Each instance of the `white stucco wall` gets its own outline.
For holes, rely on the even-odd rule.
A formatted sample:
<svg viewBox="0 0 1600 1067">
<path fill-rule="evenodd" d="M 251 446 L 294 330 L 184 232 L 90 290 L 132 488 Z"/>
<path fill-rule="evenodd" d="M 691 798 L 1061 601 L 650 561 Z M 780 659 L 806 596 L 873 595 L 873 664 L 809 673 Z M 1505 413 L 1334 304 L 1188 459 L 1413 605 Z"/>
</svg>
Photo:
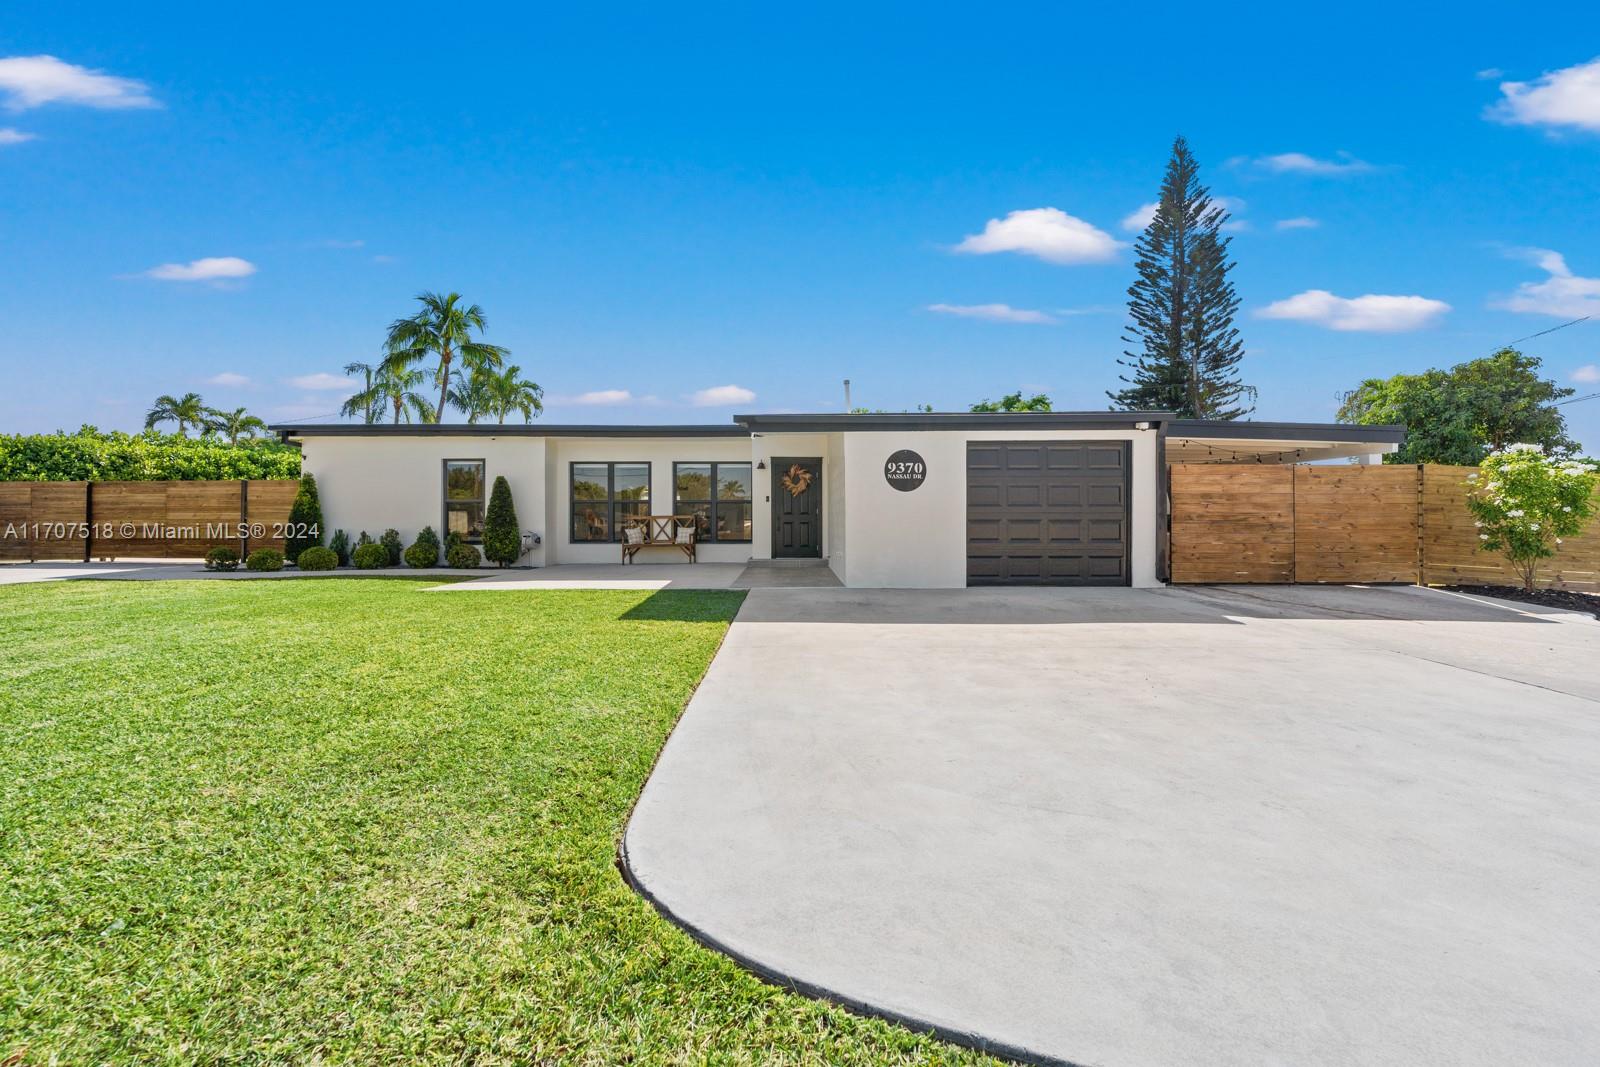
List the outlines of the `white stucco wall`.
<svg viewBox="0 0 1600 1067">
<path fill-rule="evenodd" d="M 679 462 L 753 462 L 749 437 L 707 438 L 632 438 L 550 437 L 545 455 L 544 483 L 550 487 L 544 529 L 546 562 L 554 564 L 597 563 L 620 563 L 620 547 L 614 543 L 574 543 L 571 538 L 570 464 L 592 462 L 646 462 L 651 465 L 650 514 L 673 515 L 673 464 Z M 706 562 L 743 563 L 752 557 L 752 543 L 706 543 L 697 546 L 696 559 Z M 645 550 L 637 557 L 640 562 L 663 563 L 688 562 L 681 552 L 662 548 Z M 753 507 L 756 541 L 762 537 L 759 517 L 762 511 L 760 472 L 753 472 Z"/>
<path fill-rule="evenodd" d="M 309 436 L 301 440 L 304 470 L 316 475 L 327 535 L 344 528 L 353 544 L 362 529 L 376 539 L 388 528 L 395 528 L 409 547 L 424 526 L 431 526 L 443 538 L 443 460 L 448 459 L 484 460 L 487 492 L 497 475 L 507 477 L 521 528 L 543 533 L 546 504 L 544 490 L 545 438 L 521 436 L 404 437 Z M 545 561 L 543 547 L 522 562 L 541 566 Z"/>
<path fill-rule="evenodd" d="M 1044 431 L 1035 429 L 1011 431 L 973 430 L 844 433 L 843 438 L 844 513 L 849 553 L 842 575 L 846 585 L 859 588 L 958 588 L 966 586 L 966 446 L 969 441 L 1022 440 L 1082 440 L 1131 441 L 1130 574 L 1133 586 L 1158 587 L 1156 559 L 1157 489 L 1154 431 L 1076 430 Z M 926 481 L 914 491 L 904 493 L 889 486 L 882 471 L 888 456 L 903 448 L 915 449 L 927 463 Z"/>
</svg>

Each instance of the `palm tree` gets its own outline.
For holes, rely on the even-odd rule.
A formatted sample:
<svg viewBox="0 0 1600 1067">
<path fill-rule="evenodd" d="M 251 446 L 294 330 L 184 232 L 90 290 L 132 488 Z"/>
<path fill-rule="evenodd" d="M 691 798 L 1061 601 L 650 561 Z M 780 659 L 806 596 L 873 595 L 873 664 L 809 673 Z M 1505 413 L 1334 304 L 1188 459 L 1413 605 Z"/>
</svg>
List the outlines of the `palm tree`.
<svg viewBox="0 0 1600 1067">
<path fill-rule="evenodd" d="M 526 424 L 538 414 L 542 413 L 542 388 L 535 383 L 522 379 L 520 366 L 511 364 L 498 374 L 490 372 L 484 376 L 490 399 L 489 413 L 496 415 L 498 423 L 503 424 L 511 413 L 520 411 Z"/>
<path fill-rule="evenodd" d="M 426 376 L 423 371 L 398 367 L 385 360 L 367 372 L 367 386 L 346 400 L 340 410 L 343 415 L 361 415 L 368 423 L 380 421 L 385 408 L 392 408 L 392 423 L 411 422 L 414 415 L 418 422 L 433 422 L 432 404 L 415 391 L 424 381 Z M 351 373 L 350 367 L 367 368 L 366 364 L 354 363 L 346 366 L 347 373 Z"/>
<path fill-rule="evenodd" d="M 164 422 L 176 423 L 178 436 L 186 437 L 189 426 L 200 429 L 207 425 L 208 411 L 198 393 L 190 392 L 177 399 L 170 395 L 159 395 L 146 417 L 145 428 L 149 430 Z"/>
<path fill-rule="evenodd" d="M 267 425 L 261 418 L 247 414 L 245 407 L 240 407 L 231 412 L 227 412 L 212 408 L 207 408 L 207 431 L 216 433 L 227 438 L 230 445 L 238 445 L 241 437 L 254 438 L 257 431 L 266 431 Z"/>
<path fill-rule="evenodd" d="M 490 392 L 489 379 L 494 372 L 477 372 L 469 374 L 459 370 L 455 376 L 455 383 L 449 391 L 449 403 L 466 414 L 468 424 L 476 424 L 479 418 L 491 412 L 492 396 Z"/>
<path fill-rule="evenodd" d="M 363 388 L 345 401 L 340 410 L 340 414 L 347 417 L 360 415 L 364 423 L 369 425 L 376 422 L 381 411 L 382 401 L 374 392 L 373 383 L 375 368 L 369 364 L 360 361 L 347 363 L 342 370 L 347 375 L 362 374 L 364 381 Z"/>
<path fill-rule="evenodd" d="M 486 318 L 478 304 L 462 307 L 459 293 L 439 294 L 426 291 L 416 297 L 423 307 L 412 317 L 395 321 L 390 325 L 386 346 L 388 354 L 386 362 L 398 369 L 409 369 L 433 356 L 439 360 L 433 371 L 433 380 L 439 392 L 432 422 L 441 422 L 453 379 L 453 363 L 458 357 L 468 373 L 486 369 L 499 369 L 507 349 L 471 339 L 474 331 L 483 332 Z"/>
</svg>

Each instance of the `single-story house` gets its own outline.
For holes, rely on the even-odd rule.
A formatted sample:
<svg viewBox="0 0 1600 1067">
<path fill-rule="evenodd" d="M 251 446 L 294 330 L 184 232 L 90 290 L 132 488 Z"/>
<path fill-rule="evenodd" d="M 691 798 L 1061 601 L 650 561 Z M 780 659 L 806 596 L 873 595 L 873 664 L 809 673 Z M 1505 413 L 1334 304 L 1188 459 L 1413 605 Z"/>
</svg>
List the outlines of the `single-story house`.
<svg viewBox="0 0 1600 1067">
<path fill-rule="evenodd" d="M 1174 462 L 1290 463 L 1345 458 L 1375 463 L 1405 440 L 1402 427 L 1183 420 L 1163 411 L 988 414 L 758 414 L 737 416 L 727 425 L 589 425 L 297 424 L 272 428 L 303 448 L 304 470 L 317 476 L 326 527 L 377 534 L 392 526 L 409 542 L 424 525 L 479 539 L 492 480 L 504 474 L 512 489 L 520 525 L 539 538 L 523 562 L 535 566 L 618 562 L 628 522 L 649 515 L 693 516 L 699 561 L 818 560 L 850 587 L 942 588 L 1011 584 L 1159 586 L 1165 580 L 1166 466 Z"/>
</svg>

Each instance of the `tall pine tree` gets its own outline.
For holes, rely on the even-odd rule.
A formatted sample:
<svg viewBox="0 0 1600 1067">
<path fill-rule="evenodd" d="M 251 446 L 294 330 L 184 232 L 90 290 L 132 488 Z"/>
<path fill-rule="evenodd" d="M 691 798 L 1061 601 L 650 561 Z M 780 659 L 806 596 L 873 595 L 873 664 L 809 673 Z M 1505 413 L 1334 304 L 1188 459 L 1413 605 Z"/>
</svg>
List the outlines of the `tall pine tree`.
<svg viewBox="0 0 1600 1067">
<path fill-rule="evenodd" d="M 1128 290 L 1131 322 L 1123 342 L 1139 347 L 1117 362 L 1128 370 L 1119 377 L 1127 387 L 1107 394 L 1120 409 L 1172 410 L 1187 418 L 1233 420 L 1252 413 L 1255 390 L 1240 381 L 1237 368 L 1244 350 L 1233 321 L 1239 302 L 1229 275 L 1233 266 L 1228 254 L 1229 239 L 1220 232 L 1230 216 L 1198 181 L 1199 167 L 1182 136 L 1175 139 L 1154 217 L 1135 243 L 1138 279 Z"/>
</svg>

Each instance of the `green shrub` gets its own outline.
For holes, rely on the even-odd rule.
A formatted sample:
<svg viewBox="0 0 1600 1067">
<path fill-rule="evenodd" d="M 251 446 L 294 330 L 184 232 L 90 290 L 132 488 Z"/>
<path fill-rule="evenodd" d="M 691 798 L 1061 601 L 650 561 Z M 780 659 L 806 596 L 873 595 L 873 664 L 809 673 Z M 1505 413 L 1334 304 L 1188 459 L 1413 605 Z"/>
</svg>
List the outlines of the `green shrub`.
<svg viewBox="0 0 1600 1067">
<path fill-rule="evenodd" d="M 361 545 L 370 544 L 374 543 L 374 542 L 370 535 L 363 529 L 360 533 L 356 543 L 357 547 Z"/>
<path fill-rule="evenodd" d="M 462 535 L 455 531 L 449 531 L 446 536 L 443 545 L 444 550 L 448 555 L 449 550 L 465 542 Z"/>
<path fill-rule="evenodd" d="M 336 553 L 339 566 L 348 566 L 350 562 L 350 544 L 348 536 L 344 530 L 337 529 L 330 541 L 329 548 Z"/>
<path fill-rule="evenodd" d="M 380 544 L 370 543 L 357 546 L 352 555 L 352 561 L 354 566 L 361 569 L 378 569 L 388 566 L 388 553 Z"/>
<path fill-rule="evenodd" d="M 446 561 L 449 567 L 463 569 L 471 569 L 479 567 L 482 561 L 482 557 L 477 547 L 466 543 L 457 543 L 447 550 Z"/>
<path fill-rule="evenodd" d="M 248 570 L 258 572 L 272 572 L 279 571 L 283 568 L 285 560 L 283 553 L 271 548 L 260 548 L 250 553 L 246 559 L 245 565 Z"/>
<path fill-rule="evenodd" d="M 288 530 L 284 555 L 289 562 L 296 562 L 301 551 L 307 548 L 321 546 L 323 537 L 320 502 L 314 476 L 308 473 L 301 477 L 299 488 L 290 510 L 287 521 Z"/>
<path fill-rule="evenodd" d="M 73 434 L 0 435 L 0 481 L 121 481 L 279 479 L 298 478 L 301 472 L 301 450 L 274 439 L 230 445 L 213 437 L 190 438 L 151 430 L 135 435 L 119 432 L 104 433 L 86 424 Z"/>
<path fill-rule="evenodd" d="M 296 564 L 301 571 L 323 571 L 335 569 L 339 564 L 338 556 L 332 549 L 318 546 L 303 549 Z"/>
<path fill-rule="evenodd" d="M 209 571 L 232 571 L 237 568 L 239 561 L 239 554 L 235 549 L 225 546 L 217 546 L 209 550 L 205 556 L 205 569 Z"/>
<path fill-rule="evenodd" d="M 426 526 L 419 534 L 416 541 L 404 552 L 404 561 L 413 568 L 433 567 L 437 565 L 440 553 L 440 545 L 438 539 L 431 526 Z"/>
<path fill-rule="evenodd" d="M 1564 538 L 1578 536 L 1597 512 L 1593 494 L 1600 481 L 1600 469 L 1587 461 L 1544 456 L 1532 445 L 1517 445 L 1486 457 L 1478 472 L 1468 476 L 1469 490 L 1467 505 L 1475 520 L 1481 549 L 1502 553 L 1522 579 L 1525 592 L 1536 590 L 1539 561 L 1553 557 Z"/>
<path fill-rule="evenodd" d="M 385 530 L 379 542 L 388 552 L 390 566 L 397 566 L 401 564 L 403 557 L 404 545 L 397 530 L 390 528 Z"/>
<path fill-rule="evenodd" d="M 483 542 L 483 556 L 502 567 L 515 563 L 522 553 L 520 526 L 515 509 L 511 490 L 506 478 L 502 475 L 495 478 L 486 514 Z"/>
</svg>

